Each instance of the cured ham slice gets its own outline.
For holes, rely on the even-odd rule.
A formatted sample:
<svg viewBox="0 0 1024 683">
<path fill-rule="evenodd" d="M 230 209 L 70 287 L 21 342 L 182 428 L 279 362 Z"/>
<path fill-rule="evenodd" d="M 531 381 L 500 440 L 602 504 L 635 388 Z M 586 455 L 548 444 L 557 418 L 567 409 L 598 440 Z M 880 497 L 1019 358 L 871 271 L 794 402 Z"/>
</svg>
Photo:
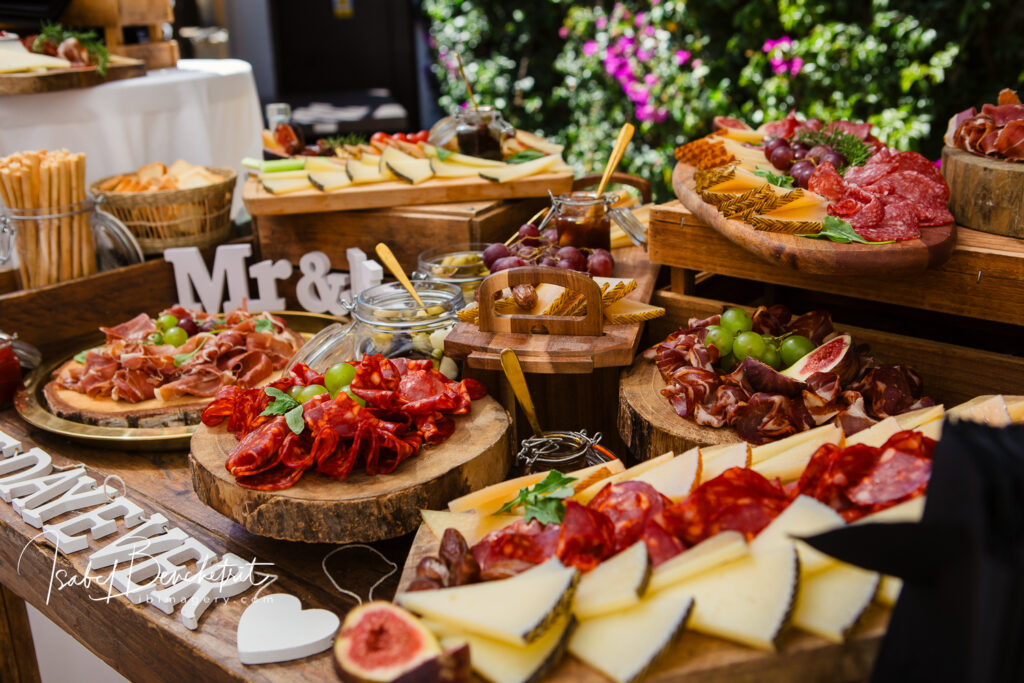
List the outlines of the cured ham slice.
<svg viewBox="0 0 1024 683">
<path fill-rule="evenodd" d="M 106 334 L 108 343 L 116 340 L 137 341 L 144 341 L 148 335 L 156 331 L 155 321 L 146 313 L 141 313 L 131 320 L 111 328 L 100 327 L 100 330 Z"/>
<path fill-rule="evenodd" d="M 951 118 L 945 139 L 946 143 L 972 153 L 1013 161 L 1024 161 L 1024 107 L 1015 91 L 1004 88 L 999 94 L 997 104 L 984 104 L 979 114 L 973 108 L 960 113 Z"/>
</svg>

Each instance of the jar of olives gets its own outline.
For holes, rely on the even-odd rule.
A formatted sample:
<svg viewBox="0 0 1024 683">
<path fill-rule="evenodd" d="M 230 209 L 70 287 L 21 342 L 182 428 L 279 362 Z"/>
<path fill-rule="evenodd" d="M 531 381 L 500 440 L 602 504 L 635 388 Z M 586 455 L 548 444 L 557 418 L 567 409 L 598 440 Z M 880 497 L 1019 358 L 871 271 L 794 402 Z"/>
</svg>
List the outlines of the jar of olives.
<svg viewBox="0 0 1024 683">
<path fill-rule="evenodd" d="M 483 251 L 489 245 L 481 243 L 460 243 L 426 250 L 419 254 L 417 270 L 413 272 L 412 277 L 417 280 L 430 280 L 450 284 L 460 288 L 466 303 L 473 302 L 475 292 L 481 282 L 491 273 L 484 264 Z"/>
<path fill-rule="evenodd" d="M 610 230 L 612 218 L 609 213 L 611 208 L 618 200 L 618 195 L 606 193 L 599 196 L 590 192 L 573 192 L 552 198 L 552 208 L 553 220 L 558 236 L 558 245 L 610 250 Z"/>
<path fill-rule="evenodd" d="M 412 282 L 424 305 L 420 306 L 399 283 L 386 283 L 365 290 L 356 297 L 352 310 L 355 321 L 352 332 L 354 336 L 354 358 L 358 360 L 365 355 L 381 354 L 389 358 L 400 357 L 441 360 L 443 356 L 444 339 L 457 321 L 457 312 L 464 304 L 463 290 L 452 284 L 430 280 Z"/>
</svg>

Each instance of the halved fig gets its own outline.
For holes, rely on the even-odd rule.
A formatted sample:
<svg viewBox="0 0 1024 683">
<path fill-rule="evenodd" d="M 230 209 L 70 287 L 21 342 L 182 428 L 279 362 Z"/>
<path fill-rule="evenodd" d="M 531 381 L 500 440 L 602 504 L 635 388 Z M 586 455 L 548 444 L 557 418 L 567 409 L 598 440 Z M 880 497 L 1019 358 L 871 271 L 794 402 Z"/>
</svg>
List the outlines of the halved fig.
<svg viewBox="0 0 1024 683">
<path fill-rule="evenodd" d="M 374 601 L 355 608 L 346 616 L 334 645 L 334 652 L 336 669 L 343 680 L 361 683 L 387 683 L 394 682 L 411 683 L 433 681 L 460 683 L 469 680 L 470 671 L 468 647 L 458 648 L 443 652 L 436 638 L 413 614 L 391 603 L 380 601 Z"/>
<path fill-rule="evenodd" d="M 775 370 L 766 364 L 749 356 L 744 359 L 742 366 L 743 374 L 749 384 L 755 391 L 773 394 L 780 394 L 790 397 L 799 396 L 804 388 L 804 382 L 790 377 Z"/>
<path fill-rule="evenodd" d="M 845 334 L 834 337 L 800 359 L 780 374 L 804 382 L 812 375 L 817 372 L 835 373 L 840 376 L 840 381 L 844 384 L 855 376 L 858 365 L 856 355 L 853 351 L 851 336 Z"/>
</svg>

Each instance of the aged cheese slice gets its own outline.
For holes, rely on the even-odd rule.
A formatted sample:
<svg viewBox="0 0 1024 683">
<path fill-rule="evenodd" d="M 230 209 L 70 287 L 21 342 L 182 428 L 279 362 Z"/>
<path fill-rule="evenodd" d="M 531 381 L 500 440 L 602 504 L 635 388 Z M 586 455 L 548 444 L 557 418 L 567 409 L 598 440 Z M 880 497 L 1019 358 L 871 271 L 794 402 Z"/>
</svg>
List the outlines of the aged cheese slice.
<svg viewBox="0 0 1024 683">
<path fill-rule="evenodd" d="M 777 637 L 788 619 L 795 600 L 799 582 L 799 562 L 794 547 L 786 547 L 770 552 L 754 553 L 676 584 L 664 592 L 669 594 L 694 596 L 695 604 L 689 627 L 699 632 L 723 638 L 763 650 L 774 650 Z"/>
<path fill-rule="evenodd" d="M 261 180 L 261 182 L 265 190 L 272 194 L 279 195 L 311 189 L 313 186 L 308 177 L 303 177 L 299 178 L 271 179 Z"/>
<path fill-rule="evenodd" d="M 495 484 L 455 499 L 449 502 L 449 510 L 456 512 L 475 510 L 479 515 L 488 515 L 501 508 L 504 503 L 516 497 L 521 488 L 533 486 L 548 475 L 547 471 L 530 474 Z M 614 474 L 625 471 L 625 467 L 620 460 L 614 460 L 567 473 L 577 479 L 577 483 L 585 482 L 594 472 L 599 472 L 603 469 Z"/>
<path fill-rule="evenodd" d="M 656 592 L 670 587 L 675 584 L 699 575 L 709 570 L 735 561 L 749 554 L 749 547 L 742 533 L 730 530 L 722 532 L 703 541 L 659 565 L 652 573 L 648 589 L 649 592 Z"/>
<path fill-rule="evenodd" d="M 379 166 L 372 166 L 361 163 L 355 160 L 348 160 L 346 163 L 346 171 L 351 179 L 353 184 L 367 184 L 381 182 L 391 179 L 382 174 Z"/>
<path fill-rule="evenodd" d="M 769 479 L 778 478 L 784 483 L 796 480 L 800 477 L 813 455 L 822 445 L 830 443 L 842 446 L 843 440 L 843 432 L 837 425 L 826 425 L 810 431 L 817 431 L 814 439 L 796 445 L 786 451 L 759 463 L 753 464 L 751 468 Z"/>
<path fill-rule="evenodd" d="M 947 413 L 947 417 L 952 420 L 963 420 L 982 423 L 995 427 L 1007 426 L 1013 422 L 1003 395 L 977 397 L 951 409 Z"/>
<path fill-rule="evenodd" d="M 459 153 L 445 153 L 443 161 L 450 163 L 454 163 L 481 168 L 496 168 L 508 166 L 504 162 L 500 161 L 487 159 Z M 435 146 L 427 144 L 423 145 L 423 151 L 428 158 L 436 158 L 440 159 L 441 156 Z"/>
<path fill-rule="evenodd" d="M 604 315 L 607 321 L 612 324 L 625 324 L 646 321 L 660 317 L 665 314 L 665 308 L 653 306 L 629 299 L 621 299 L 603 309 Z"/>
<path fill-rule="evenodd" d="M 577 493 L 573 498 L 582 504 L 588 503 L 607 484 L 630 480 L 674 458 L 675 454 L 671 451 L 662 455 L 640 463 L 597 482 Z"/>
<path fill-rule="evenodd" d="M 939 420 L 934 420 L 918 427 L 917 431 L 930 438 L 937 441 L 941 439 L 942 430 L 945 420 L 940 418 Z"/>
<path fill-rule="evenodd" d="M 604 561 L 595 568 L 581 577 L 574 600 L 573 613 L 581 620 L 588 619 L 624 609 L 637 604 L 647 588 L 651 572 L 650 562 L 645 542 L 639 541 L 616 555 Z"/>
<path fill-rule="evenodd" d="M 414 185 L 425 181 L 433 177 L 433 172 L 429 160 L 424 159 L 411 158 L 407 160 L 392 160 L 386 161 L 386 166 L 398 179 Z M 385 163 L 383 157 L 381 163 Z"/>
<path fill-rule="evenodd" d="M 787 451 L 805 442 L 815 440 L 824 434 L 830 434 L 834 427 L 830 425 L 825 425 L 801 432 L 779 440 L 751 448 L 751 464 L 755 465 Z"/>
<path fill-rule="evenodd" d="M 380 165 L 381 155 L 364 153 L 355 161 L 361 164 L 374 167 L 379 169 Z"/>
<path fill-rule="evenodd" d="M 437 622 L 425 622 L 426 626 L 439 637 L 441 646 L 446 650 L 464 643 L 469 643 L 472 669 L 480 676 L 491 683 L 532 683 L 540 680 L 558 663 L 564 654 L 569 638 L 574 629 L 575 623 L 573 616 L 566 614 L 541 636 L 526 646 L 516 646 L 475 634 L 462 632 Z"/>
<path fill-rule="evenodd" d="M 810 536 L 840 527 L 845 526 L 845 521 L 835 510 L 811 497 L 800 495 L 774 520 L 758 534 L 750 544 L 751 553 L 770 552 L 789 545 L 795 547 L 800 559 L 801 575 L 804 577 L 838 564 L 837 560 L 792 537 Z"/>
<path fill-rule="evenodd" d="M 902 589 L 903 583 L 901 579 L 897 577 L 887 575 L 883 575 L 875 599 L 881 604 L 891 607 L 895 606 Z"/>
<path fill-rule="evenodd" d="M 428 618 L 512 645 L 522 646 L 535 640 L 542 635 L 571 609 L 572 601 L 579 575 L 575 568 L 563 568 L 555 558 L 511 578 L 436 590 L 408 592 L 398 595 L 395 601 L 403 607 Z"/>
<path fill-rule="evenodd" d="M 14 73 L 35 70 L 70 68 L 71 63 L 67 60 L 36 53 L 27 50 L 3 49 L 0 52 L 0 73 Z"/>
<path fill-rule="evenodd" d="M 846 437 L 846 446 L 862 444 L 874 447 L 880 447 L 892 436 L 902 430 L 899 423 L 894 417 L 888 417 L 868 428 Z"/>
<path fill-rule="evenodd" d="M 943 405 L 936 405 L 912 411 L 894 416 L 894 419 L 899 423 L 901 430 L 917 429 L 920 426 L 943 417 L 945 411 Z"/>
<path fill-rule="evenodd" d="M 308 172 L 304 169 L 297 170 L 258 173 L 257 178 L 260 182 L 267 180 L 281 180 L 304 179 L 308 177 Z M 340 171 L 344 174 L 344 169 Z"/>
<path fill-rule="evenodd" d="M 793 204 L 785 204 L 777 208 L 762 215 L 767 218 L 781 220 L 804 221 L 822 221 L 826 215 L 827 203 L 820 203 L 808 204 L 804 203 L 798 204 L 801 200 L 795 200 Z"/>
<path fill-rule="evenodd" d="M 750 446 L 745 442 L 736 443 L 700 449 L 702 462 L 701 483 L 708 481 L 720 475 L 727 470 L 733 467 L 750 467 Z"/>
<path fill-rule="evenodd" d="M 812 576 L 802 576 L 798 594 L 792 617 L 793 624 L 802 629 L 836 643 L 842 643 L 846 635 L 869 605 L 877 592 L 880 581 L 880 574 L 843 563 L 839 563 Z"/>
<path fill-rule="evenodd" d="M 351 180 L 346 171 L 341 170 L 335 171 L 312 171 L 308 172 L 308 179 L 316 188 L 323 192 L 331 192 L 351 185 Z"/>
<path fill-rule="evenodd" d="M 437 539 L 441 539 L 446 529 L 453 528 L 460 532 L 468 544 L 472 546 L 488 534 L 521 519 L 519 515 L 480 515 L 474 512 L 457 512 L 430 510 L 421 510 L 421 514 L 425 522 Z"/>
<path fill-rule="evenodd" d="M 1004 396 L 1005 401 L 1012 421 L 1015 423 L 1024 422 L 1024 396 Z"/>
<path fill-rule="evenodd" d="M 339 159 L 335 162 L 333 157 L 309 157 L 305 159 L 304 170 L 308 172 L 316 171 L 335 172 L 345 173 L 345 169 L 346 161 Z"/>
<path fill-rule="evenodd" d="M 630 293 L 635 290 L 638 285 L 637 281 L 633 279 L 598 277 L 593 277 L 594 280 L 598 285 L 602 292 L 602 302 L 605 307 L 610 306 Z"/>
<path fill-rule="evenodd" d="M 629 683 L 642 679 L 658 658 L 677 640 L 685 627 L 694 603 L 693 598 L 685 594 L 664 593 L 651 596 L 626 609 L 581 622 L 569 640 L 568 649 L 574 656 L 618 683 Z"/>
<path fill-rule="evenodd" d="M 699 448 L 695 447 L 632 478 L 633 481 L 640 481 L 650 484 L 661 493 L 674 501 L 678 501 L 686 497 L 699 483 L 701 474 L 702 464 Z"/>
<path fill-rule="evenodd" d="M 512 164 L 499 168 L 482 168 L 479 173 L 480 177 L 493 182 L 510 182 L 547 171 L 557 162 L 561 162 L 561 157 L 557 155 L 551 155 L 518 164 Z"/>
<path fill-rule="evenodd" d="M 479 167 L 472 166 L 447 162 L 443 162 L 436 158 L 430 158 L 430 165 L 435 176 L 439 178 L 450 178 L 477 177 L 480 169 Z"/>
<path fill-rule="evenodd" d="M 764 135 L 762 132 L 755 130 L 728 128 L 722 128 L 715 132 L 716 137 L 725 137 L 742 143 L 761 144 L 764 140 Z"/>
</svg>

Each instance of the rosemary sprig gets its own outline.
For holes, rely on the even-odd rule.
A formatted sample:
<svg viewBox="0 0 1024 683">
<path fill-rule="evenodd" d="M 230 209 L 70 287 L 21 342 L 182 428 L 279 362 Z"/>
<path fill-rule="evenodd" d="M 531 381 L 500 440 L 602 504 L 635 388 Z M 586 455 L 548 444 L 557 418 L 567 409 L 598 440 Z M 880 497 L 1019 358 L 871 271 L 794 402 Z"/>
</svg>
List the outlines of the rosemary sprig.
<svg viewBox="0 0 1024 683">
<path fill-rule="evenodd" d="M 847 166 L 860 166 L 865 164 L 871 154 L 870 147 L 864 142 L 855 136 L 835 128 L 829 130 L 827 126 L 821 131 L 800 133 L 796 138 L 797 142 L 810 148 L 819 145 L 827 145 L 843 156 L 847 161 Z"/>
</svg>

